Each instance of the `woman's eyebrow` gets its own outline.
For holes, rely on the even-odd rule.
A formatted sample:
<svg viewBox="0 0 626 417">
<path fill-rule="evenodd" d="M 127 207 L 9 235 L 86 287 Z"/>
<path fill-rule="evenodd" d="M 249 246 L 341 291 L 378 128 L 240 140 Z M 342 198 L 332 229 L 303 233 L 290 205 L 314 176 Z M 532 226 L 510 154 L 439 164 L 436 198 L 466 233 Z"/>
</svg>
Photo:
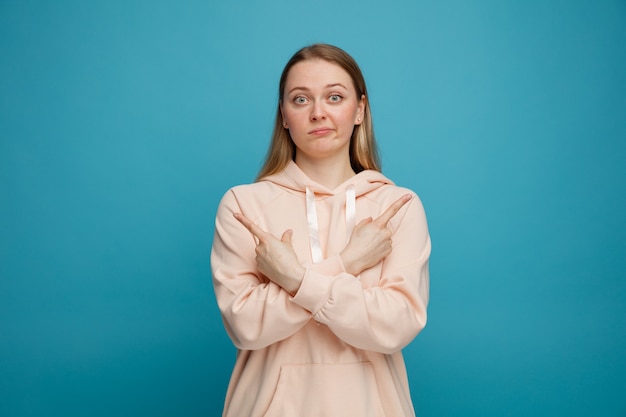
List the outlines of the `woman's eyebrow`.
<svg viewBox="0 0 626 417">
<path fill-rule="evenodd" d="M 288 91 L 288 94 L 292 93 L 294 91 L 299 90 L 308 91 L 310 90 L 306 87 L 296 87 L 292 88 L 292 89 Z"/>
<path fill-rule="evenodd" d="M 342 87 L 342 88 L 347 90 L 347 86 L 346 88 L 343 84 L 339 83 L 335 83 L 333 84 L 329 84 L 325 87 L 329 88 L 338 87 Z"/>
</svg>

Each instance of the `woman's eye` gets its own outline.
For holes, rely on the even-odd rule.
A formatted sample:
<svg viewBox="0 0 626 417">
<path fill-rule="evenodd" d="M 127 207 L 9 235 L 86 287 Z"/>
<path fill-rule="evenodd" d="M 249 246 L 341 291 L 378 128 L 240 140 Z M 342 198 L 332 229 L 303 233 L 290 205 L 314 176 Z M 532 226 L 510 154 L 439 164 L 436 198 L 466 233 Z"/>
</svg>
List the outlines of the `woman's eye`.
<svg viewBox="0 0 626 417">
<path fill-rule="evenodd" d="M 304 97 L 300 96 L 294 98 L 294 103 L 299 104 L 305 104 L 307 101 L 308 100 Z"/>
<path fill-rule="evenodd" d="M 329 99 L 331 102 L 338 102 L 342 100 L 342 96 L 341 96 L 337 94 L 334 94 L 330 96 Z"/>
</svg>

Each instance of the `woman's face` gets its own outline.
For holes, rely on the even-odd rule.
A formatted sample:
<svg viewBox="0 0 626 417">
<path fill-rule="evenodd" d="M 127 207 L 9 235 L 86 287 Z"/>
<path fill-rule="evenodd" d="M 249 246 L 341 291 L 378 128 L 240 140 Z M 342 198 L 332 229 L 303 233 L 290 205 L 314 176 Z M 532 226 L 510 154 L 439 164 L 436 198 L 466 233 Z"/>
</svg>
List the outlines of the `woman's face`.
<svg viewBox="0 0 626 417">
<path fill-rule="evenodd" d="M 349 146 L 354 127 L 362 122 L 365 108 L 365 97 L 358 97 L 350 75 L 339 65 L 319 59 L 300 61 L 290 69 L 287 77 L 281 105 L 284 127 L 288 129 L 296 148 L 296 159 L 308 158 L 312 161 L 331 157 L 344 156 L 349 159 Z"/>
</svg>

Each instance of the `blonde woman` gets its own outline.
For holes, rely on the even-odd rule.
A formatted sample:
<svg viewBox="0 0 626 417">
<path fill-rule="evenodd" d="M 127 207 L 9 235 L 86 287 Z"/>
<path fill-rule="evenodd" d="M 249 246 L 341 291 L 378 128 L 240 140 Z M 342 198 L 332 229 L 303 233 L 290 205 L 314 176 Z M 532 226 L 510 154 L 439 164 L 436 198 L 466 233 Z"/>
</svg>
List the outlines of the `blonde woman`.
<svg viewBox="0 0 626 417">
<path fill-rule="evenodd" d="M 287 63 L 280 78 L 275 128 L 265 163 L 255 183 L 233 187 L 224 195 L 218 209 L 211 261 L 216 296 L 226 329 L 238 352 L 227 394 L 223 415 L 229 417 L 285 416 L 398 417 L 414 415 L 402 350 L 426 325 L 429 284 L 428 264 L 430 241 L 423 205 L 412 191 L 397 186 L 381 174 L 365 82 L 357 63 L 344 51 L 331 45 L 317 44 L 300 49 Z"/>
</svg>

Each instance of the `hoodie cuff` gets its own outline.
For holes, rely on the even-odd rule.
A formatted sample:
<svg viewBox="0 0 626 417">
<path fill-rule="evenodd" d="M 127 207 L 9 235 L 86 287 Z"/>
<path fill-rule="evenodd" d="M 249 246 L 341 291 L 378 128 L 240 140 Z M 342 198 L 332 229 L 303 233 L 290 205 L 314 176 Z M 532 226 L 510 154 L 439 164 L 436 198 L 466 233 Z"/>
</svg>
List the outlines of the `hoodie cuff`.
<svg viewBox="0 0 626 417">
<path fill-rule="evenodd" d="M 308 310 L 314 315 L 322 308 L 328 299 L 333 280 L 333 276 L 326 275 L 313 270 L 307 267 L 304 277 L 298 290 L 291 300 L 293 302 Z"/>
</svg>

